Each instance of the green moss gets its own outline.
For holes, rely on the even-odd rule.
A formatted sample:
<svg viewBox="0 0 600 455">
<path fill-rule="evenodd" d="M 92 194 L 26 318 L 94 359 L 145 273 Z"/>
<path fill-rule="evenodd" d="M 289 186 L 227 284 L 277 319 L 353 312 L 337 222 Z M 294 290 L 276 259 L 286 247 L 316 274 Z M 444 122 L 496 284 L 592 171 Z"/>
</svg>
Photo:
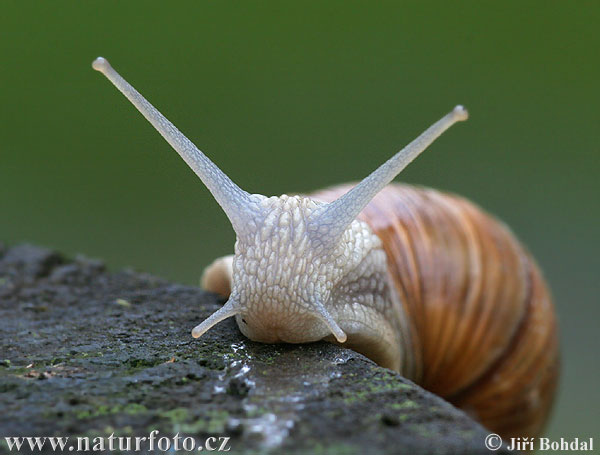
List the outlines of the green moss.
<svg viewBox="0 0 600 455">
<path fill-rule="evenodd" d="M 60 359 L 64 362 L 71 360 L 80 359 L 85 359 L 90 358 L 101 357 L 105 354 L 101 351 L 93 352 L 88 352 L 84 351 L 71 354 L 70 352 L 66 353 L 67 352 L 62 351 L 63 357 L 56 357 L 56 359 Z"/>
<path fill-rule="evenodd" d="M 384 372 L 372 377 L 363 378 L 359 383 L 361 387 L 358 391 L 345 391 L 343 400 L 347 404 L 351 404 L 369 399 L 374 395 L 378 394 L 411 390 L 411 386 L 403 383 L 394 375 L 390 373 Z"/>
<path fill-rule="evenodd" d="M 132 305 L 128 300 L 119 298 L 115 300 L 115 303 L 124 307 L 128 308 L 132 306 Z"/>
<path fill-rule="evenodd" d="M 130 403 L 123 407 L 123 412 L 127 414 L 133 415 L 147 412 L 149 410 L 144 405 L 136 403 Z"/>
<path fill-rule="evenodd" d="M 206 423 L 206 428 L 204 431 L 207 433 L 223 433 L 225 430 L 226 424 L 230 416 L 228 412 L 223 410 L 216 410 L 208 413 L 209 419 Z"/>
<path fill-rule="evenodd" d="M 136 403 L 129 403 L 125 405 L 115 405 L 111 406 L 105 405 L 100 405 L 94 409 L 79 411 L 76 415 L 78 419 L 94 418 L 97 417 L 110 415 L 121 414 L 135 415 L 148 412 L 148 409 L 143 405 Z"/>
<path fill-rule="evenodd" d="M 182 423 L 186 421 L 190 418 L 189 412 L 187 408 L 175 408 L 170 410 L 159 413 L 159 416 L 165 418 L 169 420 L 174 424 L 178 424 Z"/>
<path fill-rule="evenodd" d="M 393 403 L 389 405 L 390 408 L 396 410 L 406 410 L 415 409 L 420 407 L 417 403 L 411 400 L 406 400 L 399 403 Z"/>
<path fill-rule="evenodd" d="M 17 377 L 25 375 L 28 371 L 32 371 L 31 370 L 25 367 L 11 367 L 9 368 L 4 368 L 0 369 L 0 376 L 12 376 Z"/>
<path fill-rule="evenodd" d="M 156 358 L 155 359 L 133 358 L 128 360 L 124 363 L 127 363 L 131 368 L 135 369 L 139 369 L 144 368 L 153 367 L 165 362 L 165 360 Z"/>
<path fill-rule="evenodd" d="M 171 410 L 162 412 L 158 414 L 161 417 L 169 420 L 172 425 L 177 428 L 177 431 L 190 434 L 201 433 L 217 434 L 224 433 L 226 424 L 230 416 L 228 412 L 223 410 L 210 410 L 204 413 L 204 417 L 200 418 L 195 417 L 185 408 L 176 408 Z"/>
</svg>

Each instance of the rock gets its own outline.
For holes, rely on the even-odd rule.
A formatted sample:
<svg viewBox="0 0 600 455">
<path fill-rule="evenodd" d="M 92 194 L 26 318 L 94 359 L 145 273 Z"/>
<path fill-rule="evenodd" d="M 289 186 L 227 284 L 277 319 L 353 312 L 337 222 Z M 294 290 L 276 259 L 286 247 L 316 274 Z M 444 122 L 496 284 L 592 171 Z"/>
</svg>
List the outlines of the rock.
<svg viewBox="0 0 600 455">
<path fill-rule="evenodd" d="M 49 436 L 90 437 L 91 447 L 98 437 L 134 436 L 148 437 L 151 430 L 158 430 L 157 437 L 194 436 L 196 444 L 205 444 L 207 437 L 228 437 L 229 453 L 418 454 L 488 454 L 483 441 L 488 432 L 461 411 L 390 370 L 381 368 L 358 353 L 326 343 L 303 345 L 264 345 L 244 339 L 232 319 L 222 322 L 197 341 L 191 337 L 190 330 L 224 302 L 196 288 L 173 284 L 153 276 L 130 271 L 108 274 L 101 262 L 80 258 L 69 262 L 58 253 L 32 246 L 19 246 L 0 250 L 0 404 L 0 436 Z M 6 441 L 1 440 L 0 451 L 6 450 Z"/>
</svg>

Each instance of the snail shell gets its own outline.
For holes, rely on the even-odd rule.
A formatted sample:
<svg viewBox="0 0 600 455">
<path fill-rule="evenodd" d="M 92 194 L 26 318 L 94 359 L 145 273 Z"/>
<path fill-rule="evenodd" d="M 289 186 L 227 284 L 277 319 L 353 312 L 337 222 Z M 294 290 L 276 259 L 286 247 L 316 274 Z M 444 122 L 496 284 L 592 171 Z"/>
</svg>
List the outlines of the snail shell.
<svg viewBox="0 0 600 455">
<path fill-rule="evenodd" d="M 488 428 L 504 436 L 536 435 L 540 433 L 549 415 L 556 389 L 559 369 L 559 354 L 556 318 L 549 291 L 536 263 L 507 227 L 464 198 L 430 189 L 396 184 L 384 187 L 359 215 L 382 240 L 387 259 L 389 274 L 410 322 L 415 373 L 411 379 L 468 412 Z M 313 193 L 312 197 L 327 202 L 333 201 L 349 190 L 353 185 L 343 185 Z"/>
</svg>

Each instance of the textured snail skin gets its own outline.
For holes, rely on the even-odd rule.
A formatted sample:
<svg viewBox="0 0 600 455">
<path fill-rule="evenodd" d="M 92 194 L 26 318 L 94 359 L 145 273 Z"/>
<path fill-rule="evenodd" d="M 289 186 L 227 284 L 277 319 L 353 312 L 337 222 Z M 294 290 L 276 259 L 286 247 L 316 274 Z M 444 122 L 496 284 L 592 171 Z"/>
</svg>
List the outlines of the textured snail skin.
<svg viewBox="0 0 600 455">
<path fill-rule="evenodd" d="M 308 197 L 283 195 L 265 200 L 263 204 L 267 214 L 264 222 L 254 236 L 239 236 L 235 248 L 235 255 L 217 259 L 203 274 L 202 285 L 205 289 L 222 294 L 244 304 L 236 318 L 240 329 L 251 340 L 268 343 L 286 342 L 303 343 L 321 340 L 338 341 L 330 329 L 314 310 L 315 301 L 322 302 L 345 338 L 339 341 L 364 353 L 382 365 L 407 373 L 414 370 L 412 356 L 405 358 L 405 353 L 410 352 L 410 330 L 389 280 L 385 254 L 381 240 L 364 221 L 354 220 L 332 248 L 319 248 L 318 238 L 306 236 L 310 217 L 322 204 Z"/>
<path fill-rule="evenodd" d="M 506 227 L 463 198 L 432 190 L 400 185 L 388 185 L 414 158 L 451 126 L 468 118 L 467 110 L 458 105 L 358 184 L 339 186 L 307 196 L 268 197 L 243 191 L 153 106 L 113 69 L 106 59 L 100 57 L 91 64 L 114 84 L 162 135 L 204 183 L 227 215 L 236 233 L 235 255 L 218 259 L 202 274 L 203 287 L 230 297 L 223 306 L 191 331 L 196 338 L 224 319 L 235 315 L 240 330 L 250 339 L 267 343 L 304 343 L 323 339 L 350 347 L 399 372 L 464 409 L 490 429 L 504 436 L 537 436 L 547 419 L 555 393 L 559 368 L 556 320 L 549 292 L 534 261 Z"/>
</svg>

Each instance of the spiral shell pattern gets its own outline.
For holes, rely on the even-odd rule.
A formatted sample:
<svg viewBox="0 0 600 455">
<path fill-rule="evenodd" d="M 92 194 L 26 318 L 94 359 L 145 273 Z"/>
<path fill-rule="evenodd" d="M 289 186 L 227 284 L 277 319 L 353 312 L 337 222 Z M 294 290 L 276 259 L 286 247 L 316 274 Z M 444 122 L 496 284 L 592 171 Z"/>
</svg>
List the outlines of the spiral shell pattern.
<svg viewBox="0 0 600 455">
<path fill-rule="evenodd" d="M 414 361 L 416 366 L 414 381 L 466 411 L 485 426 L 503 436 L 535 436 L 541 432 L 551 409 L 559 374 L 559 355 L 556 317 L 548 288 L 535 261 L 506 226 L 464 198 L 430 189 L 397 184 L 386 186 L 359 215 L 382 240 L 387 257 L 389 273 L 413 330 Z M 314 193 L 310 197 L 328 202 L 336 199 L 350 189 L 353 185 L 341 185 Z"/>
</svg>

